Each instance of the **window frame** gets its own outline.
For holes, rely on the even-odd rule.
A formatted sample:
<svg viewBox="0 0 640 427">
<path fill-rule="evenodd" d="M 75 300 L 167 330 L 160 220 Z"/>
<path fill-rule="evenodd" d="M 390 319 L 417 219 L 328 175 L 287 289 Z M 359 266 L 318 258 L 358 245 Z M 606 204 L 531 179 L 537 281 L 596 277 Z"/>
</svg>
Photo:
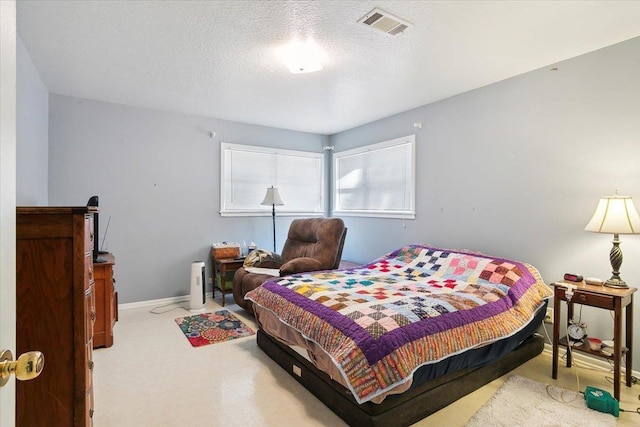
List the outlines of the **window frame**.
<svg viewBox="0 0 640 427">
<path fill-rule="evenodd" d="M 279 163 L 285 162 L 292 157 L 296 158 L 315 159 L 319 160 L 319 167 L 314 173 L 319 172 L 319 195 L 320 199 L 317 210 L 293 209 L 287 209 L 287 200 L 282 194 L 282 186 L 286 183 L 278 182 L 260 184 L 261 192 L 272 185 L 277 188 L 284 202 L 284 206 L 276 206 L 277 216 L 324 216 L 327 210 L 325 157 L 324 153 L 276 148 L 233 143 L 222 142 L 220 146 L 220 198 L 219 213 L 222 217 L 267 216 L 272 214 L 272 207 L 260 205 L 260 200 L 255 208 L 246 207 L 235 209 L 226 206 L 228 188 L 227 183 L 227 177 L 231 172 L 227 170 L 227 154 L 239 151 L 273 156 L 276 157 L 274 175 L 278 176 L 277 168 Z M 300 178 L 304 182 L 313 182 L 309 179 Z"/>
<path fill-rule="evenodd" d="M 332 193 L 333 206 L 332 215 L 339 216 L 373 217 L 386 218 L 415 219 L 416 213 L 416 141 L 415 134 L 405 136 L 385 141 L 371 144 L 356 148 L 333 153 L 333 172 L 332 176 L 333 180 Z M 340 199 L 339 195 L 341 190 L 339 177 L 340 167 L 339 163 L 343 158 L 348 157 L 362 155 L 376 151 L 395 147 L 408 146 L 409 149 L 410 159 L 406 166 L 411 169 L 408 174 L 409 178 L 402 184 L 402 191 L 409 196 L 409 205 L 407 209 L 390 209 L 386 210 L 369 208 L 370 209 L 350 209 L 341 207 L 339 203 Z"/>
</svg>

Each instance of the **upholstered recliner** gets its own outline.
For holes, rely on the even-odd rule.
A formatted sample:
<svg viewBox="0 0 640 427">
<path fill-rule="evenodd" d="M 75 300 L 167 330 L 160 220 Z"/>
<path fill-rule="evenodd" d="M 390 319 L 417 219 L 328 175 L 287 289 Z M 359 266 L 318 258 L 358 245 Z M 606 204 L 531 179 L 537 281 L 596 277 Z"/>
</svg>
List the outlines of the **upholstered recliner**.
<svg viewBox="0 0 640 427">
<path fill-rule="evenodd" d="M 337 269 L 340 263 L 347 230 L 342 219 L 338 218 L 311 218 L 307 219 L 296 219 L 291 223 L 281 255 L 281 263 L 270 261 L 254 266 L 266 268 L 278 268 L 281 276 L 305 272 Z M 245 294 L 261 285 L 274 277 L 267 274 L 251 273 L 243 267 L 235 272 L 233 279 L 233 294 L 235 302 L 249 312 L 253 312 L 252 303 L 244 299 Z"/>
</svg>

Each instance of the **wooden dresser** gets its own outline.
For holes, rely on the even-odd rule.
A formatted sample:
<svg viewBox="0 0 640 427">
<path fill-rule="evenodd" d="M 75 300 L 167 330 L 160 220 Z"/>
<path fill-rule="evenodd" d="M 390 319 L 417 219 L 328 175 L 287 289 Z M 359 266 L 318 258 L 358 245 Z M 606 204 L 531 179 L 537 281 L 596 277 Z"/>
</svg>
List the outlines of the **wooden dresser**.
<svg viewBox="0 0 640 427">
<path fill-rule="evenodd" d="M 115 290 L 115 281 L 113 273 L 113 267 L 115 263 L 115 257 L 110 253 L 99 256 L 107 261 L 100 263 L 94 263 L 94 277 L 95 303 L 96 319 L 94 325 L 93 348 L 113 346 L 113 327 L 118 318 L 117 303 L 117 293 Z"/>
<path fill-rule="evenodd" d="M 44 369 L 39 377 L 32 381 L 16 382 L 16 425 L 33 427 L 42 426 L 92 426 L 93 406 L 92 372 L 93 368 L 92 354 L 93 322 L 95 318 L 94 281 L 92 256 L 93 240 L 93 213 L 98 211 L 91 207 L 18 207 L 16 221 L 16 310 L 17 336 L 16 345 L 17 355 L 34 349 L 43 352 L 45 359 Z"/>
</svg>

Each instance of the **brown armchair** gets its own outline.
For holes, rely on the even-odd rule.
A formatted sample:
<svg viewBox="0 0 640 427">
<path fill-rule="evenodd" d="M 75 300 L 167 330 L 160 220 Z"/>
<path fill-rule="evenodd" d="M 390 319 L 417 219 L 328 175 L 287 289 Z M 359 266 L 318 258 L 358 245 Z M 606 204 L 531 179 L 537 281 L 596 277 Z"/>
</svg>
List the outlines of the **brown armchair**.
<svg viewBox="0 0 640 427">
<path fill-rule="evenodd" d="M 255 267 L 279 268 L 281 276 L 305 272 L 337 269 L 340 263 L 347 230 L 342 219 L 338 218 L 311 218 L 307 219 L 296 219 L 291 223 L 286 241 L 281 254 L 282 261 L 281 265 L 274 265 L 272 261 L 267 265 L 259 265 Z M 245 294 L 261 285 L 274 277 L 266 274 L 252 273 L 240 267 L 235 273 L 233 279 L 233 294 L 235 303 L 253 314 L 252 303 L 244 299 Z"/>
</svg>

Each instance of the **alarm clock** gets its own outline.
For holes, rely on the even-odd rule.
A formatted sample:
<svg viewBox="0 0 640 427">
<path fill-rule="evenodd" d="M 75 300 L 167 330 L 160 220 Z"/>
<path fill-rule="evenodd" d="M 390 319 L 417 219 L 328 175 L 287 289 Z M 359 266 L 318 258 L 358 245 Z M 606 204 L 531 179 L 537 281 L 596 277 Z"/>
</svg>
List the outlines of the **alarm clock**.
<svg viewBox="0 0 640 427">
<path fill-rule="evenodd" d="M 565 273 L 564 276 L 563 275 L 565 281 L 576 282 L 581 282 L 583 281 L 583 277 L 582 275 L 567 273 Z"/>
<path fill-rule="evenodd" d="M 570 324 L 568 325 L 567 332 L 569 337 L 574 341 L 582 342 L 587 335 L 586 324 L 582 322 L 575 322 L 572 320 L 570 320 Z"/>
</svg>

